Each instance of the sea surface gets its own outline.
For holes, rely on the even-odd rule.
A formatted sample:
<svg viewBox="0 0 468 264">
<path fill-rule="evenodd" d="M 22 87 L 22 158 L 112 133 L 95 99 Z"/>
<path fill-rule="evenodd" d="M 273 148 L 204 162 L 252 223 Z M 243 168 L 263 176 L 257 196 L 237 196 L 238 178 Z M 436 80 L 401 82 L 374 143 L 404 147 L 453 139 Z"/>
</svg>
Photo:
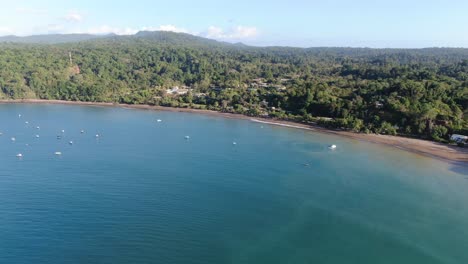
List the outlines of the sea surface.
<svg viewBox="0 0 468 264">
<path fill-rule="evenodd" d="M 309 131 L 204 115 L 107 107 L 11 104 L 0 106 L 0 190 L 0 263 L 16 264 L 95 263 L 117 264 L 122 263 L 247 263 L 396 264 L 461 264 L 468 263 L 468 165 L 453 164 L 374 144 Z M 338 145 L 336 150 L 328 150 L 330 144 Z"/>
</svg>

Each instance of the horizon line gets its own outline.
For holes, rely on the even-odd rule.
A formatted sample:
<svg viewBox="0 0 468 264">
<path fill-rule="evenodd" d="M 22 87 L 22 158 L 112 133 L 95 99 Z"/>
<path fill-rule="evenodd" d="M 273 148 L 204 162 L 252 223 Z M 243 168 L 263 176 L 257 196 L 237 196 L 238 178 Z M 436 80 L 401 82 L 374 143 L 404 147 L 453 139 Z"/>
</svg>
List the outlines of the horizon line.
<svg viewBox="0 0 468 264">
<path fill-rule="evenodd" d="M 436 49 L 468 49 L 468 47 L 458 46 L 436 46 L 414 47 L 382 47 L 360 46 L 338 46 L 334 45 L 326 46 L 309 46 L 277 45 L 273 45 L 247 44 L 241 41 L 235 41 L 221 40 L 193 34 L 186 32 L 178 32 L 167 30 L 141 30 L 137 32 L 132 34 L 119 34 L 112 32 L 97 34 L 82 32 L 60 33 L 46 33 L 42 34 L 20 35 L 10 34 L 4 35 L 0 35 L 0 39 L 9 37 L 20 38 L 38 37 L 55 36 L 80 35 L 103 37 L 103 38 L 108 37 L 117 36 L 115 37 L 135 36 L 139 33 L 144 32 L 149 32 L 153 33 L 158 32 L 164 32 L 184 35 L 188 35 L 199 38 L 215 41 L 222 43 L 237 44 L 241 44 L 249 47 L 268 48 L 280 47 L 283 48 L 296 48 L 300 49 L 321 48 L 341 48 L 364 49 L 370 49 L 383 50 L 387 49 L 406 50 Z M 0 41 L 0 43 L 18 43 L 11 41 Z M 32 42 L 26 44 L 46 44 L 44 43 L 36 43 Z"/>
</svg>

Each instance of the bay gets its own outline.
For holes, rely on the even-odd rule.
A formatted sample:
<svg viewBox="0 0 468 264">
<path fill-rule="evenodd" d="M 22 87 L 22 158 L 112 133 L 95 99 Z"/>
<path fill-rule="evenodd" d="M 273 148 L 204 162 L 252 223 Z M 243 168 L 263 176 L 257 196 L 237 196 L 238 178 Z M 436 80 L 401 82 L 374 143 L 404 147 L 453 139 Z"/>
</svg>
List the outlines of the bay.
<svg viewBox="0 0 468 264">
<path fill-rule="evenodd" d="M 0 263 L 305 263 L 468 263 L 468 168 L 466 164 L 453 164 L 386 147 L 330 135 L 239 120 L 193 114 L 105 107 L 48 105 L 7 104 L 0 106 L 0 197 Z M 327 149 L 330 144 L 338 145 L 336 151 Z"/>
</svg>

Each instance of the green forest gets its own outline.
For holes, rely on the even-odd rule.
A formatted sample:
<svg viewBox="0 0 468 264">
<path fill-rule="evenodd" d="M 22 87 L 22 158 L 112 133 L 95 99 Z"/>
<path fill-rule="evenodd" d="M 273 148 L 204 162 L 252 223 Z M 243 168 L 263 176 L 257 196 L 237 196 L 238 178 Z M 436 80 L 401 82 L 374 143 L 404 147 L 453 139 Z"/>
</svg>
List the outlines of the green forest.
<svg viewBox="0 0 468 264">
<path fill-rule="evenodd" d="M 56 41 L 51 37 L 50 42 L 0 41 L 0 99 L 27 99 L 31 98 L 155 105 L 213 110 L 317 124 L 326 127 L 359 132 L 409 136 L 446 142 L 452 133 L 468 134 L 468 49 L 446 48 L 411 49 L 323 48 L 256 47 L 219 42 L 186 34 L 166 32 L 142 32 L 131 36 L 110 36 L 88 39 L 84 39 L 74 36 L 75 41 Z"/>
</svg>

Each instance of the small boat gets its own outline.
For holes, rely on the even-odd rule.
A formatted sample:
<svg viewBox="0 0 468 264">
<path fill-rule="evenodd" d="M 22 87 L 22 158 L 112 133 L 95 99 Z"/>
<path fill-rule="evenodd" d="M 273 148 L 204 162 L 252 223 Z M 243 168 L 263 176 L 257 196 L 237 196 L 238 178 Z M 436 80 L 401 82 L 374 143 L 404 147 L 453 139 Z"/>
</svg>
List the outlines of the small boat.
<svg viewBox="0 0 468 264">
<path fill-rule="evenodd" d="M 96 134 L 95 137 L 98 138 L 101 136 L 98 134 Z"/>
<path fill-rule="evenodd" d="M 37 127 L 35 128 L 39 130 L 41 128 L 39 126 L 35 126 Z"/>
<path fill-rule="evenodd" d="M 162 120 L 161 119 L 157 119 L 157 122 L 162 122 Z"/>
<path fill-rule="evenodd" d="M 58 152 L 53 153 L 56 155 L 62 155 L 62 152 L 56 151 Z"/>
<path fill-rule="evenodd" d="M 61 130 L 62 133 L 65 133 L 65 130 Z"/>
<path fill-rule="evenodd" d="M 15 141 L 16 139 L 17 138 L 13 137 L 12 136 L 11 141 Z"/>
<path fill-rule="evenodd" d="M 189 136 L 185 136 L 185 140 L 186 138 L 187 140 L 191 138 Z"/>
<path fill-rule="evenodd" d="M 237 143 L 235 142 L 231 143 L 234 145 L 237 145 Z"/>
<path fill-rule="evenodd" d="M 20 114 L 18 114 L 18 116 L 20 119 L 22 115 Z"/>
<path fill-rule="evenodd" d="M 61 140 L 60 139 L 63 137 L 61 135 L 57 135 L 57 139 Z"/>
<path fill-rule="evenodd" d="M 24 156 L 20 153 L 19 153 L 15 156 L 20 158 Z"/>
<path fill-rule="evenodd" d="M 41 137 L 39 135 L 35 135 L 36 139 L 37 138 Z"/>
<path fill-rule="evenodd" d="M 0 132 L 0 136 L 4 135 L 2 134 L 4 133 Z"/>
<path fill-rule="evenodd" d="M 331 150 L 333 150 L 337 148 L 337 146 L 335 145 L 330 145 L 328 148 Z"/>
<path fill-rule="evenodd" d="M 25 124 L 29 124 L 29 122 L 27 121 L 25 121 Z"/>
<path fill-rule="evenodd" d="M 83 130 L 81 130 L 80 133 L 82 134 L 86 131 Z"/>
<path fill-rule="evenodd" d="M 73 145 L 73 141 L 69 141 L 69 145 Z"/>
</svg>

